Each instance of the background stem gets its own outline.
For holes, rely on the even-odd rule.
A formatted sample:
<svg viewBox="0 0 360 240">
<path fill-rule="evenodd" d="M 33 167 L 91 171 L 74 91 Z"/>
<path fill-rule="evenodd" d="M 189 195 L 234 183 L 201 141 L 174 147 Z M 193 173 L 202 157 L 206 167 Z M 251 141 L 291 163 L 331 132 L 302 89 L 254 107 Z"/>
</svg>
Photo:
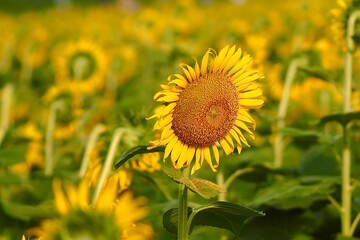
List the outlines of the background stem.
<svg viewBox="0 0 360 240">
<path fill-rule="evenodd" d="M 54 164 L 53 151 L 54 139 L 54 135 L 56 120 L 56 113 L 58 109 L 62 106 L 62 102 L 63 101 L 60 100 L 53 102 L 50 107 L 48 118 L 46 133 L 45 158 L 45 175 L 50 177 L 53 173 Z"/>
<path fill-rule="evenodd" d="M 0 146 L 5 136 L 6 132 L 9 127 L 10 123 L 10 114 L 11 104 L 13 96 L 13 91 L 14 87 L 13 84 L 7 83 L 3 89 L 2 97 L 1 112 L 0 131 Z"/>
<path fill-rule="evenodd" d="M 351 201 L 352 197 L 351 176 L 351 153 L 350 149 L 349 142 L 348 130 L 349 126 L 343 126 L 343 139 L 344 139 L 342 159 L 342 206 L 341 223 L 341 227 L 342 235 L 349 237 L 353 236 L 352 235 L 351 230 L 351 208 L 352 210 Z M 355 12 L 351 13 L 347 23 L 346 40 L 346 47 L 347 47 L 345 55 L 344 72 L 344 88 L 343 92 L 344 102 L 343 109 L 344 113 L 351 112 L 351 102 L 352 74 L 352 54 L 355 48 L 354 44 L 353 37 L 355 33 L 355 25 L 357 20 L 360 16 L 360 10 Z"/>
<path fill-rule="evenodd" d="M 294 80 L 299 64 L 302 59 L 293 59 L 290 64 L 287 70 L 284 86 L 281 99 L 279 106 L 279 109 L 277 119 L 277 133 L 275 141 L 274 150 L 274 166 L 275 168 L 279 168 L 282 166 L 283 162 L 283 150 L 284 146 L 283 141 L 283 136 L 281 132 L 279 131 L 285 126 L 285 122 L 284 120 L 286 116 L 287 109 L 290 97 L 290 92 L 291 86 Z"/>
<path fill-rule="evenodd" d="M 95 190 L 92 203 L 95 204 L 100 195 L 102 189 L 106 180 L 109 175 L 111 169 L 118 145 L 123 135 L 126 131 L 128 129 L 122 128 L 118 128 L 114 133 L 112 139 L 105 161 L 99 180 Z"/>
</svg>

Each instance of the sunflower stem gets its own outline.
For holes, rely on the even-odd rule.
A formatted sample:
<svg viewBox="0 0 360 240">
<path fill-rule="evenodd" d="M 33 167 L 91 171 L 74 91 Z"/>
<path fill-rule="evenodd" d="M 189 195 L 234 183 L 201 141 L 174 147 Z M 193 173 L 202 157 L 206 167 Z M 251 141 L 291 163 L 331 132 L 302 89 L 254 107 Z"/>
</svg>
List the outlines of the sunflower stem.
<svg viewBox="0 0 360 240">
<path fill-rule="evenodd" d="M 250 167 L 242 169 L 239 169 L 236 171 L 231 175 L 229 177 L 225 182 L 223 186 L 224 186 L 225 190 L 227 191 L 232 182 L 238 177 L 244 174 L 254 171 L 254 168 Z"/>
<path fill-rule="evenodd" d="M 343 126 L 343 139 L 342 168 L 342 201 L 341 224 L 341 229 L 342 235 L 347 237 L 351 237 L 353 233 L 351 226 L 351 201 L 352 197 L 351 176 L 351 153 L 349 144 L 350 138 L 349 140 L 348 132 L 349 126 Z M 347 23 L 346 36 L 346 48 L 344 68 L 344 91 L 343 89 L 344 102 L 343 109 L 344 113 L 351 112 L 351 99 L 352 77 L 352 54 L 355 49 L 355 45 L 353 39 L 355 32 L 355 26 L 356 22 L 360 16 L 360 11 L 354 11 L 350 16 Z"/>
<path fill-rule="evenodd" d="M 95 205 L 100 195 L 101 191 L 110 172 L 117 149 L 118 146 L 120 141 L 123 136 L 128 130 L 125 128 L 119 128 L 115 130 L 115 131 L 112 138 L 108 153 L 107 154 L 103 168 L 97 185 L 94 194 L 92 203 Z"/>
<path fill-rule="evenodd" d="M 188 223 L 187 225 L 188 217 L 188 210 L 187 188 L 185 184 L 180 183 L 179 186 L 179 196 L 178 203 L 179 207 L 178 212 L 178 240 L 187 240 L 188 238 Z M 183 174 L 184 176 L 188 176 L 190 172 L 190 168 L 186 167 L 185 169 L 184 167 Z"/>
<path fill-rule="evenodd" d="M 79 171 L 79 176 L 81 179 L 84 175 L 86 171 L 90 160 L 90 156 L 91 152 L 94 148 L 98 138 L 101 133 L 105 130 L 105 126 L 102 124 L 98 124 L 92 131 L 89 138 L 84 155 L 82 161 L 81 167 Z"/>
<path fill-rule="evenodd" d="M 13 93 L 13 88 L 14 88 L 12 84 L 8 83 L 9 84 L 6 84 L 3 90 L 2 97 L 1 112 L 0 131 L 0 147 L 1 145 L 3 140 L 5 136 L 6 132 L 9 127 L 10 123 L 10 111 Z"/>
<path fill-rule="evenodd" d="M 285 119 L 287 111 L 288 104 L 290 99 L 290 92 L 291 86 L 295 78 L 299 65 L 303 64 L 305 59 L 301 58 L 296 58 L 291 61 L 286 74 L 284 86 L 280 103 L 279 108 L 277 119 L 277 131 L 274 148 L 274 168 L 280 168 L 283 163 L 283 147 L 284 149 L 283 135 L 280 131 L 285 125 Z"/>
<path fill-rule="evenodd" d="M 219 169 L 217 175 L 217 184 L 222 187 L 224 187 L 225 183 L 224 174 L 222 170 L 223 169 Z M 218 195 L 218 200 L 221 201 L 225 201 L 226 199 L 226 191 L 224 192 L 220 192 Z"/>
<path fill-rule="evenodd" d="M 45 154 L 45 175 L 47 176 L 51 176 L 53 172 L 54 162 L 53 154 L 54 136 L 55 127 L 56 119 L 56 114 L 57 110 L 61 108 L 63 104 L 62 100 L 57 100 L 59 101 L 56 101 L 51 104 L 49 113 L 48 118 L 46 133 Z"/>
</svg>

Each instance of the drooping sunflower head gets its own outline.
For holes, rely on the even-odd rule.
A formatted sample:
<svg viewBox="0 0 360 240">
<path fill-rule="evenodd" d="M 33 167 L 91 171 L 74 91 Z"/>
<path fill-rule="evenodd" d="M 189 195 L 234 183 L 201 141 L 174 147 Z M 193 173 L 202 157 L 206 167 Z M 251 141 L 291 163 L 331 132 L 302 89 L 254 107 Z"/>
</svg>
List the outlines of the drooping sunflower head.
<svg viewBox="0 0 360 240">
<path fill-rule="evenodd" d="M 337 1 L 339 8 L 331 9 L 330 13 L 332 16 L 332 29 L 335 41 L 340 43 L 340 44 L 343 48 L 345 45 L 345 41 L 346 33 L 348 25 L 348 21 L 352 13 L 356 11 L 360 10 L 360 0 L 337 0 Z M 355 28 L 355 33 L 353 37 L 353 39 L 357 42 L 359 41 L 360 35 L 360 24 L 356 24 Z"/>
<path fill-rule="evenodd" d="M 57 84 L 66 87 L 71 92 L 72 90 L 83 93 L 92 93 L 104 85 L 105 78 L 108 61 L 104 52 L 101 47 L 90 41 L 84 40 L 80 40 L 76 42 L 72 42 L 59 46 L 54 52 L 53 61 Z"/>
<path fill-rule="evenodd" d="M 243 144 L 249 146 L 248 142 L 244 136 L 243 131 L 253 138 L 255 137 L 249 127 L 255 128 L 255 122 L 248 112 L 249 109 L 257 109 L 263 105 L 262 92 L 259 86 L 255 81 L 262 77 L 259 73 L 251 68 L 252 58 L 248 55 L 243 56 L 240 48 L 226 46 L 217 54 L 214 50 L 210 49 L 204 54 L 200 66 L 197 61 L 193 67 L 181 63 L 183 74 L 175 74 L 169 77 L 169 84 L 160 86 L 164 89 L 154 95 L 154 99 L 164 104 L 153 117 L 158 118 L 153 129 L 160 132 L 159 137 L 150 143 L 154 146 L 166 145 L 164 159 L 170 156 L 174 167 L 178 169 L 190 165 L 195 157 L 191 173 L 201 168 L 204 159 L 215 172 L 219 162 L 218 144 L 222 147 L 227 155 L 233 152 L 236 147 L 240 153 Z M 212 162 L 215 157 L 215 163 Z"/>
</svg>

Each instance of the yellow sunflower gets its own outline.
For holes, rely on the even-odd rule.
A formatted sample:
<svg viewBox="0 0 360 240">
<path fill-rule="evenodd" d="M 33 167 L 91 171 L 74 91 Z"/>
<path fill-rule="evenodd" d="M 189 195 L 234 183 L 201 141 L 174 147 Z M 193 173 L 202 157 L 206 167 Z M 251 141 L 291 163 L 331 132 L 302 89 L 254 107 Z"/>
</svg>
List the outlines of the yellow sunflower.
<svg viewBox="0 0 360 240">
<path fill-rule="evenodd" d="M 54 52 L 53 61 L 57 84 L 61 90 L 65 90 L 77 94 L 75 93 L 91 94 L 98 90 L 104 86 L 108 61 L 105 52 L 97 45 L 91 41 L 83 40 L 78 40 L 80 41 L 68 43 L 68 44 L 59 46 Z"/>
<path fill-rule="evenodd" d="M 104 187 L 97 202 L 93 205 L 90 204 L 90 194 L 89 183 L 85 178 L 80 182 L 78 186 L 68 183 L 62 183 L 60 179 L 55 179 L 53 183 L 54 199 L 54 204 L 59 216 L 52 219 L 47 219 L 41 222 L 40 226 L 28 229 L 25 234 L 29 236 L 33 236 L 40 240 L 63 239 L 125 239 L 129 240 L 148 239 L 153 239 L 154 235 L 152 227 L 147 224 L 141 223 L 141 220 L 146 217 L 149 211 L 146 205 L 146 199 L 142 197 L 134 197 L 132 193 L 128 191 L 118 196 L 117 191 L 117 184 L 113 181 L 109 181 Z"/>
<path fill-rule="evenodd" d="M 333 33 L 335 41 L 339 43 L 344 49 L 345 45 L 345 35 L 347 30 L 348 20 L 351 14 L 356 11 L 360 10 L 360 0 L 337 0 L 338 6 L 338 8 L 330 9 L 330 13 L 332 17 L 332 24 L 331 29 Z M 356 36 L 359 35 L 358 29 L 359 29 L 357 25 L 357 30 L 355 33 Z"/>
<path fill-rule="evenodd" d="M 259 73 L 251 68 L 252 58 L 248 55 L 241 57 L 242 53 L 240 48 L 226 46 L 218 54 L 210 48 L 202 58 L 201 66 L 196 62 L 194 67 L 184 64 L 180 64 L 184 74 L 174 74 L 168 78 L 169 83 L 161 86 L 163 90 L 155 94 L 154 100 L 165 104 L 154 116 L 157 120 L 154 126 L 154 131 L 160 131 L 159 137 L 150 143 L 154 146 L 166 145 L 164 159 L 170 156 L 174 167 L 178 169 L 190 165 L 195 157 L 195 161 L 192 168 L 191 173 L 201 168 L 204 159 L 214 172 L 219 164 L 219 153 L 217 144 L 219 144 L 228 156 L 236 148 L 240 154 L 243 144 L 250 146 L 243 133 L 244 131 L 253 139 L 254 135 L 249 127 L 255 128 L 255 122 L 247 110 L 260 108 L 263 104 L 262 91 L 255 81 L 262 77 Z M 216 160 L 213 164 L 212 154 Z M 211 54 L 215 57 L 210 58 Z"/>
</svg>

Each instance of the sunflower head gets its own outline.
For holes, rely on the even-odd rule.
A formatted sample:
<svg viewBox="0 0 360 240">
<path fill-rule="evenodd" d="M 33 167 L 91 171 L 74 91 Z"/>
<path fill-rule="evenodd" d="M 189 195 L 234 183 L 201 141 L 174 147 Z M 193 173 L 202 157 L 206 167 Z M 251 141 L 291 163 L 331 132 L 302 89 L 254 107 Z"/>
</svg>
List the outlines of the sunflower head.
<svg viewBox="0 0 360 240">
<path fill-rule="evenodd" d="M 134 197 L 132 193 L 128 191 L 118 195 L 116 190 L 117 186 L 113 181 L 108 181 L 105 185 L 97 202 L 91 205 L 89 200 L 90 196 L 89 182 L 84 178 L 78 186 L 68 183 L 63 184 L 59 179 L 55 179 L 53 183 L 54 197 L 55 208 L 59 214 L 53 219 L 48 219 L 43 221 L 40 226 L 31 228 L 26 231 L 26 235 L 39 237 L 38 239 L 50 240 L 63 239 L 88 239 L 92 240 L 121 239 L 125 238 L 130 240 L 141 239 L 153 239 L 154 232 L 151 226 L 140 222 L 148 213 L 148 209 L 146 206 L 146 199 L 142 197 Z"/>
<path fill-rule="evenodd" d="M 103 87 L 105 79 L 106 71 L 108 64 L 108 60 L 102 48 L 93 42 L 85 40 L 78 40 L 80 41 L 68 43 L 64 45 L 60 45 L 54 50 L 53 57 L 53 62 L 57 83 L 62 90 L 66 90 L 71 92 L 90 94 Z"/>
<path fill-rule="evenodd" d="M 360 10 L 360 0 L 337 0 L 337 1 L 339 7 L 331 10 L 330 13 L 332 16 L 332 29 L 335 40 L 335 41 L 340 42 L 340 43 L 344 48 L 345 44 L 344 40 L 345 38 L 348 25 L 348 21 L 352 13 L 356 11 Z M 354 41 L 358 44 L 360 41 L 360 25 L 358 22 L 355 26 L 354 36 L 352 36 Z"/>
<path fill-rule="evenodd" d="M 252 139 L 254 135 L 248 126 L 255 128 L 255 122 L 248 112 L 249 109 L 257 109 L 263 105 L 262 92 L 258 85 L 254 82 L 262 76 L 251 68 L 252 58 L 248 55 L 243 56 L 240 48 L 226 46 L 217 54 L 214 50 L 210 49 L 205 53 L 200 64 L 196 61 L 194 67 L 181 63 L 183 74 L 175 74 L 169 77 L 168 85 L 161 85 L 162 90 L 154 95 L 154 99 L 164 105 L 158 109 L 154 116 L 157 120 L 154 126 L 155 131 L 160 132 L 157 139 L 150 143 L 154 146 L 166 145 L 164 158 L 170 157 L 174 167 L 178 169 L 192 164 L 192 174 L 201 167 L 204 159 L 214 171 L 219 164 L 219 157 L 218 144 L 222 147 L 227 155 L 233 152 L 236 147 L 240 153 L 243 144 L 250 146 L 242 132 L 246 132 Z"/>
</svg>

